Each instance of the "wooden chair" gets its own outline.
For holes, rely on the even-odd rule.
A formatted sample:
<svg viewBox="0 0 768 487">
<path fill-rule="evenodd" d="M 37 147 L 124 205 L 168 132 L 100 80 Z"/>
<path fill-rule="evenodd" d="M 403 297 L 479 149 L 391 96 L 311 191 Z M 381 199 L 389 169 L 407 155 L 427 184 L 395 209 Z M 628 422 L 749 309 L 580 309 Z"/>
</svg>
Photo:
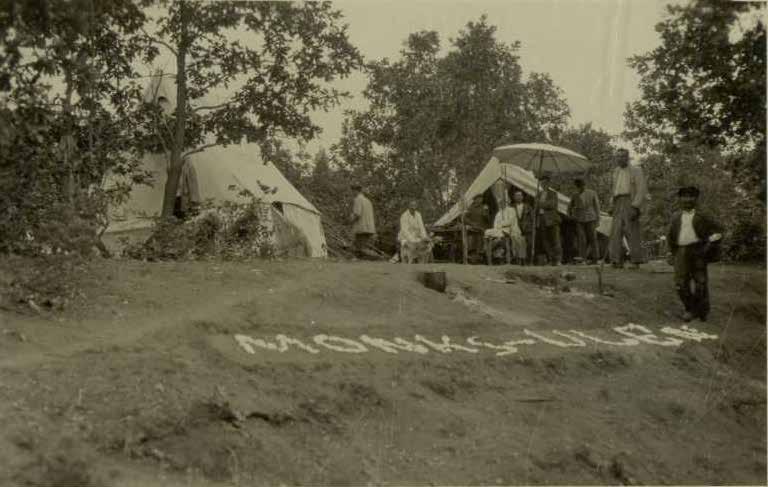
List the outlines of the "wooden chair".
<svg viewBox="0 0 768 487">
<path fill-rule="evenodd" d="M 492 255 L 493 247 L 492 243 L 494 239 L 490 238 L 484 238 L 484 242 L 485 250 L 487 265 L 492 265 Z M 509 237 L 505 236 L 503 239 L 505 248 L 505 260 L 507 265 L 511 264 L 511 242 Z"/>
</svg>

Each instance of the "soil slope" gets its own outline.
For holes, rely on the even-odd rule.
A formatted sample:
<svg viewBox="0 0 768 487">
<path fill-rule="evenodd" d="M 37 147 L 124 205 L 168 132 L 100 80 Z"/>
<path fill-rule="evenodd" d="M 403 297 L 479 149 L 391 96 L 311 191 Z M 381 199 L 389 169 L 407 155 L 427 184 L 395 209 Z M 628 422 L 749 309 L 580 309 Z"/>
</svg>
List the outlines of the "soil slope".
<svg viewBox="0 0 768 487">
<path fill-rule="evenodd" d="M 540 484 L 766 484 L 765 271 L 742 267 L 712 266 L 713 312 L 709 322 L 689 324 L 702 334 L 682 334 L 669 269 L 653 265 L 639 271 L 605 270 L 604 282 L 611 296 L 599 296 L 594 268 L 570 268 L 572 280 L 562 279 L 553 269 L 446 265 L 423 266 L 297 260 L 243 263 L 151 263 L 104 261 L 94 263 L 84 284 L 86 304 L 56 316 L 0 312 L 0 485 L 144 486 L 433 484 L 438 485 Z M 423 270 L 445 270 L 449 287 L 444 294 L 425 288 L 416 277 Z M 375 340 L 405 339 L 410 352 Z M 670 326 L 679 338 L 662 330 Z"/>
</svg>

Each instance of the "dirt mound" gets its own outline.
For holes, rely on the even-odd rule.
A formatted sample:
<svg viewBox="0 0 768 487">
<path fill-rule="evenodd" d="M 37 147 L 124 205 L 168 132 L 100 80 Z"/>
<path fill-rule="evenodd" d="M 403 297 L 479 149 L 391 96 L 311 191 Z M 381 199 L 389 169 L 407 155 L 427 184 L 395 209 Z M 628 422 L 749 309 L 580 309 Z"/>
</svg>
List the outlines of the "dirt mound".
<svg viewBox="0 0 768 487">
<path fill-rule="evenodd" d="M 756 314 L 740 312 L 764 303 L 765 295 L 731 286 L 726 268 L 712 273 L 713 320 L 687 332 L 665 314 L 677 306 L 667 274 L 606 272 L 606 283 L 617 289 L 617 298 L 545 292 L 552 282 L 542 269 L 517 271 L 513 280 L 500 269 L 481 266 L 412 266 L 363 263 L 339 264 L 306 260 L 252 264 L 218 263 L 160 264 L 109 263 L 94 271 L 93 289 L 86 289 L 89 306 L 58 317 L 60 321 L 2 315 L 0 345 L 7 358 L 0 370 L 0 456 L 0 484 L 44 485 L 65 482 L 104 486 L 201 485 L 522 484 L 758 483 L 765 479 L 765 331 Z M 420 285 L 416 273 L 428 268 L 447 272 L 449 293 L 437 293 Z M 595 278 L 589 269 L 573 268 L 570 287 L 594 293 Z M 234 337 L 239 333 L 263 342 L 249 354 Z M 666 327 L 689 337 L 678 340 L 662 331 Z"/>
</svg>

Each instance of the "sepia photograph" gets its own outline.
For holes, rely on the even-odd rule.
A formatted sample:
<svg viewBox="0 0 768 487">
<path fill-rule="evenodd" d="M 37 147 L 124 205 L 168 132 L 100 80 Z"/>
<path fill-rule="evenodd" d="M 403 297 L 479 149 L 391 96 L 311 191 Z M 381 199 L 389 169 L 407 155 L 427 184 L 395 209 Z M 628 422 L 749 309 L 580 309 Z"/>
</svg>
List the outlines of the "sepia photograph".
<svg viewBox="0 0 768 487">
<path fill-rule="evenodd" d="M 574 485 L 767 485 L 766 354 L 766 2 L 727 0 L 349 0 L 331 1 L 177 0 L 0 0 L 0 487 L 503 486 Z"/>
</svg>

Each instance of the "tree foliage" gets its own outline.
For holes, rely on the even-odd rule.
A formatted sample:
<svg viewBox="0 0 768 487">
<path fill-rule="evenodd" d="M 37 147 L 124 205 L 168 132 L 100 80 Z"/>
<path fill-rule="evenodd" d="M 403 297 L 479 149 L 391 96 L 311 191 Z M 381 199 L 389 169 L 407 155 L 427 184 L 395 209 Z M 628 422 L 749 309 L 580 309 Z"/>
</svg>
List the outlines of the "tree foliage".
<svg viewBox="0 0 768 487">
<path fill-rule="evenodd" d="M 627 106 L 625 116 L 627 136 L 641 153 L 675 154 L 683 145 L 697 144 L 739 155 L 729 160 L 741 184 L 761 184 L 760 197 L 764 197 L 765 175 L 766 93 L 766 44 L 765 27 L 762 21 L 763 5 L 745 2 L 722 2 L 715 0 L 696 0 L 687 5 L 667 6 L 668 16 L 655 27 L 661 38 L 661 45 L 652 51 L 629 58 L 629 63 L 640 75 L 641 98 Z"/>
<path fill-rule="evenodd" d="M 169 176 L 165 191 L 163 216 L 171 214 L 182 165 L 186 157 L 213 145 L 227 145 L 244 141 L 262 144 L 272 143 L 279 136 L 309 141 L 320 129 L 310 118 L 311 111 L 333 107 L 344 94 L 328 85 L 335 79 L 346 76 L 360 65 L 360 55 L 350 43 L 339 13 L 327 2 L 212 2 L 175 0 L 161 3 L 167 11 L 157 21 L 157 30 L 152 35 L 155 44 L 171 51 L 176 61 L 177 107 L 170 123 L 172 135 L 165 141 L 170 157 Z M 214 95 L 226 90 L 227 95 L 217 100 Z"/>
<path fill-rule="evenodd" d="M 680 186 L 695 185 L 701 189 L 699 208 L 723 223 L 725 228 L 724 255 L 728 260 L 743 261 L 765 261 L 765 212 L 763 204 L 745 189 L 732 169 L 728 156 L 724 156 L 716 149 L 711 149 L 700 144 L 686 143 L 681 146 L 672 159 L 668 156 L 657 154 L 647 155 L 643 161 L 643 167 L 650 182 L 653 195 L 644 218 L 644 228 L 647 239 L 656 238 L 666 234 L 670 219 L 677 209 L 677 190 Z"/>
<path fill-rule="evenodd" d="M 144 21 L 143 11 L 129 0 L 88 1 L 47 0 L 34 2 L 6 2 L 0 12 L 0 163 L 0 225 L 5 251 L 26 250 L 37 254 L 42 247 L 89 251 L 106 215 L 106 205 L 113 195 L 102 192 L 101 182 L 107 171 L 139 176 L 135 171 L 138 156 L 134 130 L 142 112 L 138 101 L 133 64 L 143 45 L 137 34 Z"/>
<path fill-rule="evenodd" d="M 604 208 L 609 206 L 612 196 L 611 177 L 615 164 L 614 157 L 616 149 L 613 136 L 601 129 L 594 128 L 590 122 L 576 127 L 570 127 L 559 133 L 553 142 L 557 145 L 570 149 L 588 158 L 594 165 L 587 175 L 587 184 L 596 191 Z M 557 182 L 558 177 L 556 174 L 554 184 L 560 183 L 560 191 L 570 196 L 575 190 L 572 182 L 574 177 L 569 176 Z"/>
<path fill-rule="evenodd" d="M 343 126 L 343 137 L 335 149 L 346 166 L 368 189 L 374 201 L 383 232 L 388 238 L 409 198 L 420 199 L 425 220 L 430 220 L 446 209 L 458 191 L 464 189 L 486 162 L 493 148 L 503 143 L 550 141 L 564 129 L 569 113 L 561 91 L 546 74 L 531 73 L 526 80 L 517 54 L 520 43 L 504 44 L 495 39 L 495 29 L 484 17 L 469 23 L 450 43 L 450 50 L 442 56 L 439 35 L 431 30 L 411 34 L 405 42 L 399 60 L 384 59 L 367 63 L 368 85 L 364 93 L 370 107 L 366 110 L 349 112 Z"/>
</svg>

